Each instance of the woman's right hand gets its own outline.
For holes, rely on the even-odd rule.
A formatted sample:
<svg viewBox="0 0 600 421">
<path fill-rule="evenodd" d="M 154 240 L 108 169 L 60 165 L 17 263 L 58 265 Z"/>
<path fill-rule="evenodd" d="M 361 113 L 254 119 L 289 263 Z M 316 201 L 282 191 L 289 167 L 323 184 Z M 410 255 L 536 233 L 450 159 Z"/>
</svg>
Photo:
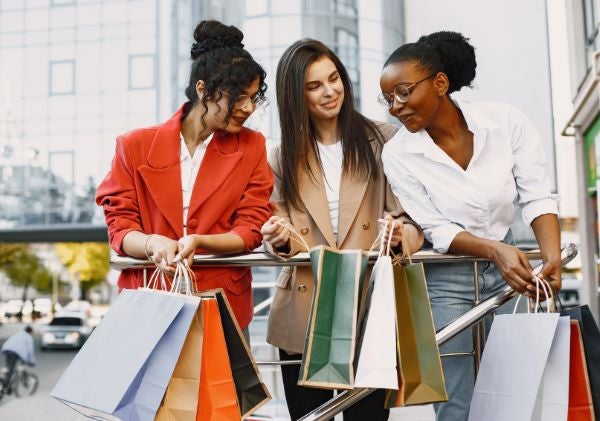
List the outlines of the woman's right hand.
<svg viewBox="0 0 600 421">
<path fill-rule="evenodd" d="M 289 229 L 285 226 L 286 220 L 279 216 L 271 216 L 264 224 L 261 228 L 261 233 L 263 236 L 263 241 L 270 243 L 274 248 L 280 248 L 285 246 L 288 244 L 290 235 Z"/>
<path fill-rule="evenodd" d="M 146 248 L 151 259 L 151 261 L 157 265 L 161 269 L 168 272 L 173 272 L 175 269 L 175 264 L 173 260 L 177 254 L 179 249 L 179 245 L 177 241 L 165 236 L 157 234 L 153 234 L 151 238 L 148 241 Z"/>
<path fill-rule="evenodd" d="M 504 279 L 513 289 L 521 294 L 528 296 L 534 296 L 536 287 L 533 278 L 532 269 L 528 259 L 524 253 L 516 247 L 500 242 L 495 242 L 491 258 L 496 264 Z"/>
</svg>

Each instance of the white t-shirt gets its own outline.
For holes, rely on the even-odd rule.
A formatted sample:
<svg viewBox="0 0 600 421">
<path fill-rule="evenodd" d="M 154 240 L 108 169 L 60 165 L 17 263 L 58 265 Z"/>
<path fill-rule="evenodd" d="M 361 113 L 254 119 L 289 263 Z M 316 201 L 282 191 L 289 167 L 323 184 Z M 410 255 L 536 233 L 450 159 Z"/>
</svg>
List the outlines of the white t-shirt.
<svg viewBox="0 0 600 421">
<path fill-rule="evenodd" d="M 343 153 L 342 142 L 338 140 L 335 144 L 325 145 L 317 141 L 318 148 L 323 170 L 323 178 L 325 190 L 327 198 L 334 236 L 337 242 L 340 187 L 341 179 L 343 168 Z"/>
<path fill-rule="evenodd" d="M 182 186 L 183 204 L 183 219 L 184 233 L 186 230 L 187 218 L 190 202 L 194 186 L 205 152 L 212 139 L 213 135 L 212 133 L 206 140 L 196 147 L 192 156 L 189 152 L 182 135 L 181 137 L 180 148 L 181 182 Z"/>
<path fill-rule="evenodd" d="M 546 158 L 538 130 L 524 114 L 508 104 L 493 102 L 470 102 L 454 101 L 462 112 L 469 129 L 473 134 L 474 148 L 473 155 L 465 171 L 438 146 L 424 129 L 412 134 L 403 128 L 384 146 L 382 156 L 384 171 L 393 190 L 407 212 L 423 229 L 425 236 L 437 251 L 445 253 L 456 235 L 463 230 L 482 238 L 501 241 L 507 233 L 513 220 L 515 199 L 521 205 L 523 218 L 528 225 L 537 217 L 543 214 L 558 214 L 557 196 L 551 193 L 551 184 L 547 171 Z"/>
</svg>

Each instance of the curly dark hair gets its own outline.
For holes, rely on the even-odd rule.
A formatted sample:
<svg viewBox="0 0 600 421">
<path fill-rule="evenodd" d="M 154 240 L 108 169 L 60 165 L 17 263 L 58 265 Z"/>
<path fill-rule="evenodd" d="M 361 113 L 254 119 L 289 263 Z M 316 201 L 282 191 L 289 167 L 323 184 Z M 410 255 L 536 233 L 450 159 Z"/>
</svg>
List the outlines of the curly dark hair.
<svg viewBox="0 0 600 421">
<path fill-rule="evenodd" d="M 463 87 L 470 87 L 476 75 L 477 66 L 474 47 L 469 43 L 469 39 L 459 33 L 450 31 L 441 31 L 420 37 L 416 43 L 410 43 L 403 45 L 394 51 L 386 61 L 384 67 L 390 64 L 409 61 L 418 62 L 420 66 L 434 74 L 440 72 L 445 73 L 449 80 L 449 86 L 448 93 L 458 91 Z"/>
<path fill-rule="evenodd" d="M 199 99 L 206 107 L 207 100 L 212 99 L 219 101 L 222 97 L 224 92 L 229 95 L 227 120 L 230 116 L 236 99 L 253 80 L 259 76 L 259 87 L 258 96 L 264 96 L 267 88 L 265 82 L 266 74 L 261 65 L 256 62 L 248 51 L 244 49 L 242 32 L 234 26 L 227 26 L 216 20 L 206 20 L 199 23 L 194 32 L 195 41 L 191 48 L 191 55 L 192 63 L 189 81 L 185 94 L 192 104 L 196 105 Z M 204 95 L 200 99 L 196 91 L 196 85 L 199 80 L 204 81 Z M 204 120 L 207 111 L 201 116 L 203 126 L 207 127 Z M 188 107 L 183 116 L 184 118 L 192 107 Z"/>
</svg>

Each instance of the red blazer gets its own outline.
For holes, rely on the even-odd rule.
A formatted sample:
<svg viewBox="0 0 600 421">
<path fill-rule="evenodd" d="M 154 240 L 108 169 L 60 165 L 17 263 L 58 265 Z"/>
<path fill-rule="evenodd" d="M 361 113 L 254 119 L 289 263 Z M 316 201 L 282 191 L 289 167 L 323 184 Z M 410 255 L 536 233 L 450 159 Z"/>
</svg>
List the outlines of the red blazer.
<svg viewBox="0 0 600 421">
<path fill-rule="evenodd" d="M 180 160 L 180 128 L 183 106 L 177 113 L 161 125 L 134 130 L 118 137 L 111 169 L 99 186 L 96 195 L 97 204 L 103 206 L 108 229 L 110 245 L 119 255 L 125 255 L 122 249 L 123 237 L 132 230 L 163 235 L 175 239 L 183 237 L 183 205 Z M 269 200 L 273 185 L 273 176 L 267 161 L 265 139 L 261 133 L 244 128 L 236 135 L 220 131 L 215 133 L 202 161 L 191 198 L 187 222 L 188 234 L 216 234 L 230 232 L 237 233 L 244 241 L 248 252 L 262 244 L 261 226 L 271 215 Z M 248 326 L 253 314 L 250 267 L 206 267 L 195 270 L 197 290 L 220 288 L 225 290 L 241 328 Z M 142 270 L 123 270 L 118 280 L 118 288 L 136 288 L 142 285 Z"/>
</svg>

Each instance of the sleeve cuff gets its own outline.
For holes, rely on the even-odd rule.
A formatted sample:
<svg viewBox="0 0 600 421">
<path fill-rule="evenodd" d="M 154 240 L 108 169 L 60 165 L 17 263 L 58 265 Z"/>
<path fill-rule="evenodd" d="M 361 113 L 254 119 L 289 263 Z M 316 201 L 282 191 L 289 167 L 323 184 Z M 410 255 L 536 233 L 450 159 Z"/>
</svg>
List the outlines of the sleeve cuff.
<svg viewBox="0 0 600 421">
<path fill-rule="evenodd" d="M 527 203 L 522 209 L 522 215 L 525 222 L 529 227 L 534 219 L 541 215 L 548 214 L 554 214 L 558 215 L 558 207 L 556 198 L 544 198 Z"/>
<path fill-rule="evenodd" d="M 455 224 L 446 224 L 448 225 L 439 226 L 432 229 L 425 230 L 426 237 L 433 245 L 434 250 L 440 253 L 447 253 L 450 246 L 456 235 L 465 230 L 459 226 Z"/>
</svg>

